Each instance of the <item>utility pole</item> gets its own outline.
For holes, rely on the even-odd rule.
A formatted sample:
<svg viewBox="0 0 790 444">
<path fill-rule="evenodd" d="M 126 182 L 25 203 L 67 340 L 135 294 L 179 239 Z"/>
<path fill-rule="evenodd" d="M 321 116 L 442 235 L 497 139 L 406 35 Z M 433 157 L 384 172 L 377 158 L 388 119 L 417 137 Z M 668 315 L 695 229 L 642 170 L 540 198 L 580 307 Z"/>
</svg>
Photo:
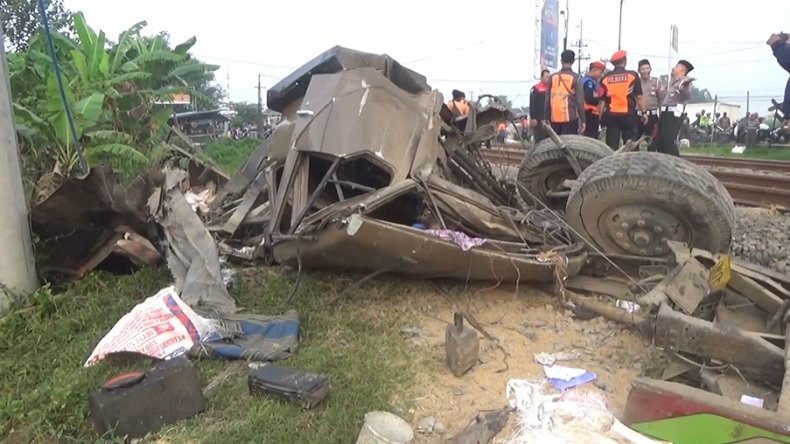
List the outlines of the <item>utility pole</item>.
<svg viewBox="0 0 790 444">
<path fill-rule="evenodd" d="M 263 112 L 262 97 L 261 74 L 258 74 L 258 82 L 257 86 L 258 94 L 257 117 L 256 132 L 257 130 L 258 137 L 261 137 L 263 130 Z"/>
<path fill-rule="evenodd" d="M 577 49 L 578 73 L 581 74 L 582 72 L 582 62 L 590 59 L 590 57 L 584 53 L 584 49 L 588 45 L 584 43 L 583 38 L 583 22 L 581 19 L 579 28 L 580 30 L 579 40 L 572 46 Z"/>
<path fill-rule="evenodd" d="M 624 0 L 620 0 L 619 18 L 618 37 L 618 50 L 621 50 L 622 28 L 622 24 L 623 6 Z"/>
<path fill-rule="evenodd" d="M 569 12 L 569 0 L 566 0 L 566 7 L 564 13 L 565 17 L 564 24 L 564 30 L 563 47 L 563 51 L 568 49 L 568 34 Z"/>
<path fill-rule="evenodd" d="M 0 257 L 0 314 L 7 312 L 16 294 L 28 294 L 38 289 L 38 281 L 35 266 L 27 205 L 22 180 L 20 163 L 12 105 L 12 99 L 2 30 L 0 27 L 0 204 L 4 210 L 0 214 L 0 243 L 4 247 Z"/>
</svg>

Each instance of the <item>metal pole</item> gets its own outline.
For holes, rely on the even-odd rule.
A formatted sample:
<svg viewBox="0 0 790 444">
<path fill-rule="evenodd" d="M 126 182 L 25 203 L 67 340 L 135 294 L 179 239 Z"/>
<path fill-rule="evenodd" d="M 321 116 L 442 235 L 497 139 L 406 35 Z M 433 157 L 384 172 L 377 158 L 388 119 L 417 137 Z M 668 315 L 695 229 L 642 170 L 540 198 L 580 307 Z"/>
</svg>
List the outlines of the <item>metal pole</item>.
<svg viewBox="0 0 790 444">
<path fill-rule="evenodd" d="M 258 82 L 257 86 L 258 94 L 257 117 L 256 128 L 257 136 L 260 138 L 263 132 L 263 118 L 262 99 L 261 74 L 258 74 Z"/>
<path fill-rule="evenodd" d="M 746 116 L 749 117 L 750 115 L 750 91 L 747 91 L 746 100 Z"/>
<path fill-rule="evenodd" d="M 567 50 L 567 46 L 569 17 L 569 0 L 566 0 L 565 17 L 565 27 L 563 43 L 563 50 Z"/>
<path fill-rule="evenodd" d="M 578 50 L 579 48 L 579 54 L 577 54 L 578 60 L 578 72 L 581 76 L 582 70 L 582 53 L 583 31 L 583 22 L 584 21 L 580 20 L 580 32 Z"/>
<path fill-rule="evenodd" d="M 12 109 L 12 99 L 2 30 L 0 27 L 0 206 L 4 209 L 0 214 L 0 243 L 3 247 L 0 257 L 0 315 L 8 310 L 16 295 L 25 295 L 36 290 L 38 283 L 32 246 L 27 204 L 23 187 L 15 124 Z"/>
<path fill-rule="evenodd" d="M 622 49 L 621 48 L 622 28 L 622 24 L 623 6 L 624 0 L 620 0 L 619 18 L 618 37 L 618 50 Z"/>
</svg>

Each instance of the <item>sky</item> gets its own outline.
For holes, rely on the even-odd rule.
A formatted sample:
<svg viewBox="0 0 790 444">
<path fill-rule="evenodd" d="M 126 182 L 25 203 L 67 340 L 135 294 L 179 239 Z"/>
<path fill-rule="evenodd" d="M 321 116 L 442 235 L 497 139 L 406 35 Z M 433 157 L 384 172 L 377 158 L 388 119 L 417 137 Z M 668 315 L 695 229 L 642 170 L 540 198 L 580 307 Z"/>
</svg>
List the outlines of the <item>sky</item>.
<svg viewBox="0 0 790 444">
<path fill-rule="evenodd" d="M 447 97 L 453 88 L 475 95 L 486 94 L 507 95 L 516 106 L 526 106 L 535 75 L 534 50 L 537 29 L 535 0 L 503 0 L 482 4 L 478 1 L 402 0 L 397 2 L 302 0 L 298 3 L 233 0 L 200 4 L 183 0 L 135 0 L 133 8 L 117 0 L 65 0 L 65 6 L 73 11 L 83 11 L 89 24 L 113 38 L 138 21 L 147 20 L 149 34 L 167 30 L 174 44 L 197 36 L 193 52 L 201 60 L 222 66 L 216 73 L 217 81 L 229 92 L 230 100 L 256 102 L 258 74 L 264 88 L 269 87 L 312 58 L 335 45 L 376 53 L 385 53 L 427 77 L 429 84 Z M 629 53 L 629 68 L 635 69 L 639 58 L 649 58 L 655 75 L 666 74 L 670 60 L 670 25 L 679 26 L 679 52 L 671 55 L 672 63 L 683 57 L 695 64 L 696 86 L 708 89 L 723 102 L 741 104 L 745 112 L 747 90 L 751 96 L 751 110 L 764 114 L 772 96 L 781 101 L 788 73 L 779 67 L 765 42 L 772 32 L 790 31 L 790 0 L 752 0 L 747 3 L 710 0 L 623 0 L 622 47 Z M 567 0 L 569 46 L 583 37 L 583 53 L 595 59 L 608 59 L 617 48 L 619 0 Z M 563 16 L 560 21 L 560 51 L 564 32 Z M 560 0 L 560 10 L 566 10 L 566 0 Z"/>
</svg>

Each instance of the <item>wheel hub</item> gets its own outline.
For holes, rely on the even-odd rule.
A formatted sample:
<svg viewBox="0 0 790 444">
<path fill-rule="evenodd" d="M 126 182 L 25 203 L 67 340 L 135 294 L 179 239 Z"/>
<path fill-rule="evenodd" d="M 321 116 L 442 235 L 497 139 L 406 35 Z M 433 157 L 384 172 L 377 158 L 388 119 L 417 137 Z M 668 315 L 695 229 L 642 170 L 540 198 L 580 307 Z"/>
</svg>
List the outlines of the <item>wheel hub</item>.
<svg viewBox="0 0 790 444">
<path fill-rule="evenodd" d="M 667 243 L 668 239 L 689 242 L 689 232 L 680 219 L 669 213 L 660 209 L 641 205 L 624 205 L 604 212 L 601 219 L 603 231 L 619 246 L 630 254 L 644 256 L 662 256 L 670 253 Z"/>
</svg>

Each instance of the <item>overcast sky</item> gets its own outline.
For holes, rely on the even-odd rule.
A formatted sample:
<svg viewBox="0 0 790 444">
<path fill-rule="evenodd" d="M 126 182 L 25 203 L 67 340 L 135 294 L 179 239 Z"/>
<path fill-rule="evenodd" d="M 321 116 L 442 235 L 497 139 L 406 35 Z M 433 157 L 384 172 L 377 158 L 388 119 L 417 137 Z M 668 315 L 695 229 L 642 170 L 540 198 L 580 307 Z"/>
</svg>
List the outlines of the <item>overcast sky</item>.
<svg viewBox="0 0 790 444">
<path fill-rule="evenodd" d="M 149 33 L 167 30 L 175 43 L 197 36 L 193 52 L 205 61 L 221 65 L 216 78 L 230 93 L 231 100 L 256 102 L 257 75 L 261 73 L 263 86 L 270 86 L 313 57 L 337 44 L 355 49 L 388 54 L 409 67 L 427 76 L 430 85 L 448 96 L 453 87 L 475 93 L 506 94 L 517 105 L 525 105 L 530 87 L 534 84 L 535 1 L 526 0 L 470 1 L 407 0 L 384 2 L 353 0 L 302 0 L 298 2 L 270 2 L 235 0 L 200 3 L 182 0 L 136 0 L 133 5 L 115 0 L 64 0 L 68 9 L 85 12 L 88 23 L 105 31 L 111 38 L 140 20 L 147 20 Z M 721 101 L 744 103 L 747 90 L 752 93 L 752 109 L 763 113 L 769 96 L 780 100 L 788 74 L 778 66 L 765 42 L 772 32 L 790 31 L 790 0 L 753 0 L 745 2 L 706 0 L 624 0 L 622 47 L 629 52 L 629 67 L 635 69 L 638 59 L 650 58 L 655 74 L 667 73 L 670 24 L 679 26 L 679 53 L 672 59 L 686 58 L 696 66 L 697 85 L 719 95 Z M 583 21 L 584 52 L 595 58 L 609 58 L 617 48 L 619 0 L 569 0 L 569 43 L 578 41 Z M 560 0 L 561 9 L 565 9 L 565 0 Z M 562 25 L 559 45 L 562 50 Z"/>
</svg>

